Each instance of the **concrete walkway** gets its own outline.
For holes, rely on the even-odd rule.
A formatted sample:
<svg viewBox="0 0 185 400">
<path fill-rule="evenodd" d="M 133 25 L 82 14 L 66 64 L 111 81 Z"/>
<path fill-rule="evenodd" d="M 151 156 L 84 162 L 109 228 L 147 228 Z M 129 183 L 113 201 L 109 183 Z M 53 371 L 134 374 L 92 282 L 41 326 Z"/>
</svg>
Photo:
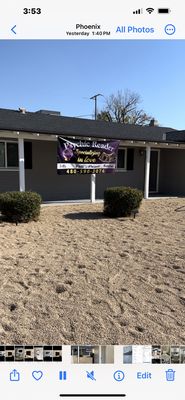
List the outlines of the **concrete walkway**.
<svg viewBox="0 0 185 400">
<path fill-rule="evenodd" d="M 80 200 L 73 200 L 55 201 L 46 201 L 41 204 L 42 207 L 47 206 L 67 205 L 74 204 L 72 205 L 83 204 L 101 204 L 105 201 L 103 199 L 99 199 L 95 200 L 95 203 L 90 203 L 92 202 L 88 199 L 84 199 Z M 156 200 L 167 199 L 176 198 L 180 198 L 180 196 L 157 196 L 153 195 L 155 196 L 151 196 L 146 200 Z"/>
<path fill-rule="evenodd" d="M 72 205 L 83 204 L 99 204 L 103 203 L 103 201 L 102 199 L 96 200 L 95 199 L 95 203 L 91 203 L 91 201 L 87 199 L 82 199 L 84 200 L 72 200 L 56 201 L 52 201 L 44 202 L 40 205 L 43 207 L 44 206 L 50 206 L 63 205 L 67 205 L 74 204 Z"/>
</svg>

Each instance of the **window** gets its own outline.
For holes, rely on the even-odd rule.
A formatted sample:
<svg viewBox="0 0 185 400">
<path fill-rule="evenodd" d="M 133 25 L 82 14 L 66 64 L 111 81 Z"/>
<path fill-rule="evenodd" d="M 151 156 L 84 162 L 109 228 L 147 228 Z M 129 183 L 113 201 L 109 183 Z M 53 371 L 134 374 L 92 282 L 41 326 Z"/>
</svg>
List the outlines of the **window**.
<svg viewBox="0 0 185 400">
<path fill-rule="evenodd" d="M 17 143 L 13 143 L 7 142 L 7 167 L 17 167 L 18 165 L 18 145 Z"/>
<path fill-rule="evenodd" d="M 0 142 L 0 168 L 13 168 L 18 167 L 18 144 L 15 142 Z"/>
<path fill-rule="evenodd" d="M 134 148 L 130 147 L 131 148 L 126 148 L 118 149 L 117 164 L 117 169 L 126 170 L 124 171 L 133 170 L 134 168 Z"/>
<path fill-rule="evenodd" d="M 126 149 L 118 149 L 117 164 L 117 168 L 120 169 L 126 169 Z"/>
<path fill-rule="evenodd" d="M 5 167 L 5 143 L 1 142 L 0 143 L 0 167 Z"/>
<path fill-rule="evenodd" d="M 19 166 L 18 153 L 18 144 L 17 142 L 5 141 L 1 141 L 0 144 L 0 168 L 18 168 Z M 25 165 L 25 169 L 32 169 L 32 142 L 26 141 L 24 143 L 24 149 Z"/>
</svg>

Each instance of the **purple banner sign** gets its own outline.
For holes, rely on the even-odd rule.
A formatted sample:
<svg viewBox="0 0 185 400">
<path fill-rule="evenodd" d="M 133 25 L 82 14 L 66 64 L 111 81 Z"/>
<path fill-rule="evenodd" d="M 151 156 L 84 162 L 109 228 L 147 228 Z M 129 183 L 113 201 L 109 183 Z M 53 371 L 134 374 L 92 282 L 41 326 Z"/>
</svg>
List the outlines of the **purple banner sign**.
<svg viewBox="0 0 185 400">
<path fill-rule="evenodd" d="M 114 172 L 116 167 L 117 157 L 117 152 L 119 144 L 119 140 L 108 140 L 104 141 L 76 139 L 68 139 L 60 137 L 58 139 L 57 164 L 57 173 L 61 175 L 62 174 L 88 174 L 109 173 Z"/>
</svg>

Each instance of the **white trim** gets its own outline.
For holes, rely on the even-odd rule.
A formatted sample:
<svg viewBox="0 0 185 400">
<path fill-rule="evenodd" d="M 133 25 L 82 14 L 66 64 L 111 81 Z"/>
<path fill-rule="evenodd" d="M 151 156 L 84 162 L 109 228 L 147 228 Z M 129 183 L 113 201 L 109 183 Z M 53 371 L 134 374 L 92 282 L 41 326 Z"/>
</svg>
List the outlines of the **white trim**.
<svg viewBox="0 0 185 400">
<path fill-rule="evenodd" d="M 6 172 L 16 172 L 14 171 L 18 172 L 19 170 L 16 166 L 15 168 L 11 167 L 7 168 L 3 167 L 0 167 L 0 172 L 3 172 L 1 171 Z"/>
<path fill-rule="evenodd" d="M 118 168 L 120 169 L 115 169 L 115 172 L 118 173 L 124 173 L 130 171 L 126 169 Z"/>
<path fill-rule="evenodd" d="M 9 138 L 16 139 L 19 137 L 30 140 L 51 141 L 57 141 L 58 136 L 63 136 L 71 138 L 73 136 L 68 136 L 67 133 L 62 133 L 58 135 L 54 134 L 46 134 L 40 133 L 40 134 L 29 132 L 31 133 L 24 132 L 20 133 L 15 131 L 6 131 L 0 130 L 0 137 L 3 137 L 2 142 L 6 137 Z M 153 148 L 165 148 L 167 147 L 171 149 L 185 149 L 185 144 L 177 143 L 173 143 L 151 142 L 141 141 L 137 140 L 119 139 L 115 138 L 115 140 L 120 140 L 121 144 L 127 147 L 145 147 L 149 145 Z M 94 138 L 93 139 L 99 140 L 103 140 L 105 139 L 103 138 Z M 110 139 L 112 138 L 108 138 L 104 140 L 112 140 Z M 84 136 L 80 138 L 84 139 Z M 80 136 L 75 136 L 78 137 Z"/>
<path fill-rule="evenodd" d="M 25 190 L 25 176 L 24 159 L 24 139 L 22 138 L 18 138 L 18 147 L 19 165 L 19 188 L 20 192 L 24 192 Z"/>
<path fill-rule="evenodd" d="M 2 140 L 7 137 L 8 138 L 16 139 L 21 138 L 31 140 L 48 141 L 54 141 L 56 142 L 58 138 L 56 135 L 49 134 L 45 134 L 29 133 L 21 133 L 13 131 L 0 131 L 0 137 L 4 138 Z M 67 136 L 66 134 L 65 136 Z"/>
<path fill-rule="evenodd" d="M 147 199 L 149 198 L 149 187 L 150 171 L 150 160 L 151 148 L 150 146 L 146 146 L 146 150 L 145 167 L 145 176 L 144 180 L 145 178 L 144 187 L 144 198 Z"/>
<path fill-rule="evenodd" d="M 95 199 L 96 187 L 96 174 L 91 174 L 91 190 L 90 197 L 91 203 L 95 203 Z"/>
</svg>

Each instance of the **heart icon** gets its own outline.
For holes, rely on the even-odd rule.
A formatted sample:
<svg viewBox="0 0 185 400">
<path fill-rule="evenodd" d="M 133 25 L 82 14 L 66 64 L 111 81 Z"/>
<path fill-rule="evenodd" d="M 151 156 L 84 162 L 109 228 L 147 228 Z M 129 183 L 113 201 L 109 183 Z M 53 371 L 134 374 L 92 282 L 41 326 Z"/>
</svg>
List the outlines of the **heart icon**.
<svg viewBox="0 0 185 400">
<path fill-rule="evenodd" d="M 43 372 L 41 371 L 33 371 L 32 374 L 33 378 L 37 381 L 41 379 L 43 375 Z"/>
</svg>

